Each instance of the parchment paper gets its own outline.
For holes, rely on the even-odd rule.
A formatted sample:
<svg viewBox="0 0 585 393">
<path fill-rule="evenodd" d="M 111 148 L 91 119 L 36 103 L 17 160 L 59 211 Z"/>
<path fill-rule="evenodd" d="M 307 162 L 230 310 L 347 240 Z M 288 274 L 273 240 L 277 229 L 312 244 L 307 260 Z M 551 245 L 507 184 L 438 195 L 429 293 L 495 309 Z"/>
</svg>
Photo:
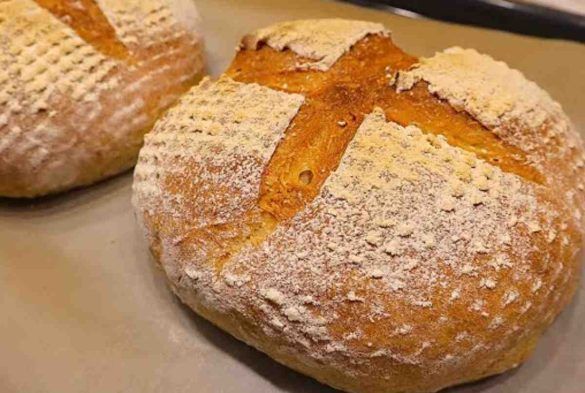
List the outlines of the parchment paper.
<svg viewBox="0 0 585 393">
<path fill-rule="evenodd" d="M 181 305 L 167 289 L 163 275 L 152 263 L 145 244 L 137 230 L 130 203 L 131 177 L 129 173 L 90 188 L 31 203 L 0 200 L 0 393 L 140 392 L 255 393 L 309 393 L 334 391 L 280 365 L 215 328 Z M 452 45 L 477 48 L 522 70 L 559 100 L 582 132 L 585 128 L 584 94 L 585 90 L 585 47 L 580 44 L 531 38 L 434 22 L 407 19 L 386 13 L 329 1 L 305 0 L 199 0 L 198 4 L 204 20 L 210 72 L 217 76 L 230 61 L 240 36 L 253 29 L 279 20 L 337 16 L 381 21 L 392 29 L 396 41 L 411 53 L 425 55 Z M 449 393 L 581 393 L 585 392 L 585 295 L 582 288 L 573 304 L 563 313 L 541 342 L 533 358 L 518 370 L 475 384 L 454 389 Z"/>
</svg>

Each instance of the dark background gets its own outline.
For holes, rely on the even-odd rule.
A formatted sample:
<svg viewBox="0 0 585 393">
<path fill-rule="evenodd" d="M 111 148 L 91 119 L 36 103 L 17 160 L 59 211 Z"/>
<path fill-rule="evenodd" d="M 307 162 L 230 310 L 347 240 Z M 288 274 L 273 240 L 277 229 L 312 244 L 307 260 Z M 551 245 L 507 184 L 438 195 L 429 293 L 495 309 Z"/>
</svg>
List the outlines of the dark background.
<svg viewBox="0 0 585 393">
<path fill-rule="evenodd" d="M 398 13 L 405 10 L 419 14 L 426 17 L 458 23 L 474 25 L 542 37 L 570 39 L 576 41 L 585 43 L 585 16 L 536 5 L 505 0 L 344 0 L 352 3 L 381 8 L 387 8 Z"/>
</svg>

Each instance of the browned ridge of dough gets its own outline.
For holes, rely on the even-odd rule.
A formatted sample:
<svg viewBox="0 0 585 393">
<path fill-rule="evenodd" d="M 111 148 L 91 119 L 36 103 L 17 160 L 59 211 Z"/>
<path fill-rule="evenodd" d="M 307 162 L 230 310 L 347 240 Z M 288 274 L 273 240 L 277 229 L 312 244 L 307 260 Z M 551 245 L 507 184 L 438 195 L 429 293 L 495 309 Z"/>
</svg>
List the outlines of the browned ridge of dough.
<svg viewBox="0 0 585 393">
<path fill-rule="evenodd" d="M 46 9 L 75 31 L 83 40 L 90 44 L 102 53 L 110 57 L 122 60 L 128 59 L 130 54 L 127 48 L 118 38 L 115 31 L 95 0 L 33 0 L 40 6 Z"/>
<path fill-rule="evenodd" d="M 538 183 L 543 181 L 542 175 L 529 165 L 523 151 L 506 143 L 464 112 L 456 112 L 450 105 L 431 94 L 422 82 L 410 91 L 398 93 L 389 84 L 396 72 L 410 68 L 418 60 L 399 49 L 389 37 L 374 35 L 362 40 L 326 72 L 298 70 L 299 57 L 292 51 L 277 51 L 265 45 L 256 51 L 244 50 L 239 52 L 226 74 L 239 82 L 260 84 L 275 89 L 291 93 L 302 93 L 307 99 L 289 127 L 263 174 L 259 204 L 261 210 L 269 213 L 279 221 L 290 218 L 316 197 L 330 173 L 336 169 L 347 147 L 364 118 L 377 106 L 385 111 L 387 119 L 403 125 L 415 124 L 426 133 L 444 136 L 451 145 L 467 150 L 505 171 Z"/>
</svg>

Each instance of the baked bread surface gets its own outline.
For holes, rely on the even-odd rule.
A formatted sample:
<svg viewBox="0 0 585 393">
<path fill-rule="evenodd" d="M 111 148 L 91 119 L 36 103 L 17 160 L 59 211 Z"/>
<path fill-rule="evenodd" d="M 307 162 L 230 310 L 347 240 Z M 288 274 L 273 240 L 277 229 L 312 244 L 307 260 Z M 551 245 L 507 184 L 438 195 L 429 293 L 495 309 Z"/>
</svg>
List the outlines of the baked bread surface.
<svg viewBox="0 0 585 393">
<path fill-rule="evenodd" d="M 199 79 L 203 68 L 201 35 L 197 32 L 198 17 L 193 2 L 185 0 L 0 0 L 0 197 L 34 197 L 58 192 L 95 182 L 133 167 L 145 133 L 150 129 L 158 116 Z"/>
<path fill-rule="evenodd" d="M 334 387 L 351 392 L 431 392 L 506 371 L 526 361 L 541 334 L 572 297 L 578 280 L 578 254 L 583 243 L 584 145 L 558 103 L 519 72 L 478 52 L 454 47 L 425 60 L 410 56 L 394 45 L 386 28 L 374 23 L 333 19 L 288 22 L 265 28 L 245 37 L 229 69 L 216 81 L 205 79 L 170 110 L 147 136 L 135 172 L 133 201 L 154 255 L 167 274 L 174 292 L 201 316 L 282 363 Z"/>
</svg>

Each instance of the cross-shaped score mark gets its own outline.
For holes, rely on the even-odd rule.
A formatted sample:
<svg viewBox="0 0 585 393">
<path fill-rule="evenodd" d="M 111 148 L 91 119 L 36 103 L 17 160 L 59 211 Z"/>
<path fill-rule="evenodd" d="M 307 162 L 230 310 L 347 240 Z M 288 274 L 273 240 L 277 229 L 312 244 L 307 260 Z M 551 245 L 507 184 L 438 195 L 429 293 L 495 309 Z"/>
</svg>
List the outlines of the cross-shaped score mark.
<svg viewBox="0 0 585 393">
<path fill-rule="evenodd" d="M 240 50 L 226 74 L 239 82 L 260 84 L 277 90 L 305 95 L 306 100 L 281 141 L 264 173 L 260 194 L 259 206 L 279 220 L 290 218 L 318 195 L 323 184 L 338 165 L 349 143 L 365 117 L 378 106 L 385 111 L 387 119 L 405 126 L 413 123 L 429 134 L 443 135 L 451 145 L 467 150 L 496 166 L 532 181 L 541 182 L 541 174 L 526 164 L 526 158 L 522 151 L 505 143 L 465 113 L 457 111 L 428 92 L 423 83 L 409 91 L 398 93 L 391 83 L 397 72 L 409 69 L 418 60 L 400 50 L 387 36 L 371 35 L 357 43 L 327 71 L 296 70 L 295 65 L 299 63 L 299 56 L 292 51 L 277 51 L 267 46 L 254 50 Z M 302 174 L 312 174 L 309 183 Z"/>
</svg>

